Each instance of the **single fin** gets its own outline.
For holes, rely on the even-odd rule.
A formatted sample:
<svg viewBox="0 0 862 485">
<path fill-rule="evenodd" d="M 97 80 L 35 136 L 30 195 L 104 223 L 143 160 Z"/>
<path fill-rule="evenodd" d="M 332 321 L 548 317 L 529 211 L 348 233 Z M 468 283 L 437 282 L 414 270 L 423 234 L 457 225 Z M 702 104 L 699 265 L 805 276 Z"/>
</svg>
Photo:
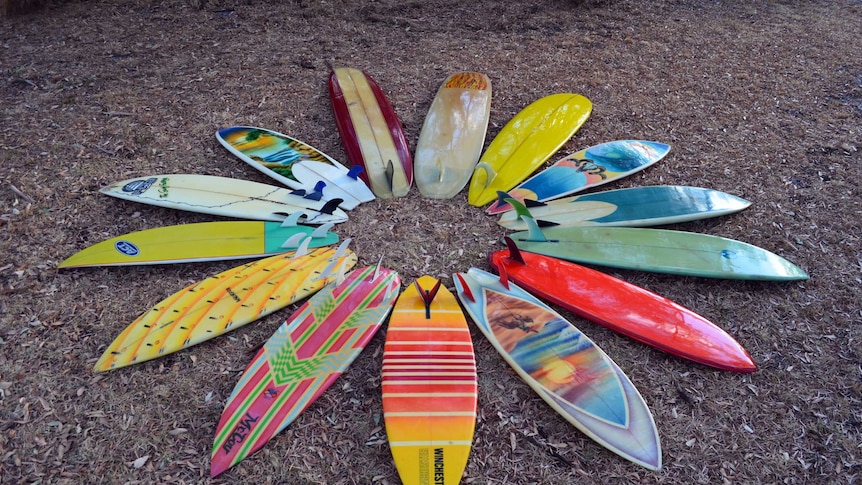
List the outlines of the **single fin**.
<svg viewBox="0 0 862 485">
<path fill-rule="evenodd" d="M 510 198 L 505 201 L 512 205 L 520 219 L 521 219 L 528 225 L 528 241 L 544 242 L 548 241 L 528 209 L 519 201 L 515 199 Z"/>
<path fill-rule="evenodd" d="M 292 236 L 285 241 L 280 247 L 283 249 L 288 249 L 297 248 L 301 242 L 308 236 L 304 233 L 297 233 Z"/>
<path fill-rule="evenodd" d="M 302 211 L 296 211 L 289 214 L 282 223 L 281 227 L 293 227 L 298 225 L 299 218 L 304 215 L 308 216 Z"/>
<path fill-rule="evenodd" d="M 330 215 L 332 215 L 334 211 L 343 201 L 344 199 L 336 198 L 326 202 L 324 206 L 319 210 L 319 212 Z"/>
<path fill-rule="evenodd" d="M 309 253 L 308 249 L 310 241 L 311 241 L 311 237 L 305 237 L 300 244 L 296 250 L 294 255 L 291 259 L 299 258 Z"/>
<path fill-rule="evenodd" d="M 465 280 L 461 273 L 455 273 L 455 277 L 460 281 L 462 289 L 462 293 L 472 302 L 477 302 L 469 286 Z"/>
<path fill-rule="evenodd" d="M 506 244 L 509 251 L 509 258 L 521 264 L 526 265 L 522 255 L 519 249 L 515 243 L 509 236 L 504 237 L 504 241 Z"/>
<path fill-rule="evenodd" d="M 445 170 L 442 159 L 438 159 L 437 162 L 437 167 L 439 172 L 438 183 L 442 183 L 443 182 L 444 174 L 444 170 Z"/>
<path fill-rule="evenodd" d="M 499 280 L 502 285 L 508 290 L 510 289 L 508 274 L 506 270 L 504 265 L 500 265 L 498 268 L 499 276 Z"/>
<path fill-rule="evenodd" d="M 481 170 L 486 174 L 486 180 L 483 188 L 487 188 L 496 177 L 498 173 L 486 162 L 479 162 L 474 170 L 474 175 L 475 177 L 475 172 Z"/>
<path fill-rule="evenodd" d="M 383 255 L 381 255 L 380 260 L 379 260 L 374 273 L 371 280 L 372 282 L 376 281 L 380 273 L 381 265 L 382 265 Z"/>
<path fill-rule="evenodd" d="M 358 175 L 364 171 L 364 167 L 360 165 L 354 165 L 352 166 L 351 166 L 346 175 L 355 180 L 358 180 Z"/>
<path fill-rule="evenodd" d="M 310 237 L 313 238 L 325 238 L 330 229 L 332 229 L 335 223 L 326 223 L 319 226 L 311 232 Z"/>
<path fill-rule="evenodd" d="M 436 284 L 432 289 L 427 291 L 422 288 L 417 279 L 414 284 L 419 294 L 423 301 L 425 307 L 426 319 L 430 319 L 430 306 L 434 299 L 441 285 L 441 281 L 437 280 Z"/>
<path fill-rule="evenodd" d="M 347 249 L 349 245 L 353 238 L 347 238 L 339 245 L 333 257 L 335 259 L 343 257 L 347 255 Z"/>
<path fill-rule="evenodd" d="M 391 193 L 394 189 L 394 165 L 392 161 L 393 160 L 389 160 L 385 168 L 385 172 L 389 186 L 389 190 Z"/>
</svg>

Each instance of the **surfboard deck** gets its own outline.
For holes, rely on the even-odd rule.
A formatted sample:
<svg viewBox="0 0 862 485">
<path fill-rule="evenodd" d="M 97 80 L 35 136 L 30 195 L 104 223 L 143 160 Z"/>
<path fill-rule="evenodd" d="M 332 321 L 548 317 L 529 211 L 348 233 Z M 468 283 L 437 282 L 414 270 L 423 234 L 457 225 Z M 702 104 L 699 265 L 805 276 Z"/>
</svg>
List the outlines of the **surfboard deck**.
<svg viewBox="0 0 862 485">
<path fill-rule="evenodd" d="M 549 167 L 508 191 L 508 196 L 523 202 L 527 200 L 543 202 L 573 194 L 586 189 L 602 185 L 636 173 L 656 163 L 666 156 L 671 146 L 659 142 L 640 140 L 618 140 L 593 146 L 579 151 L 562 158 Z M 486 209 L 487 214 L 496 214 L 511 210 L 513 206 L 499 199 Z"/>
<path fill-rule="evenodd" d="M 318 181 L 304 182 L 296 177 L 293 173 L 294 165 L 302 161 L 312 161 L 325 164 L 336 169 L 347 170 L 343 165 L 319 150 L 303 142 L 284 134 L 263 128 L 244 126 L 235 126 L 221 129 L 216 132 L 216 137 L 220 144 L 237 157 L 259 171 L 293 189 L 304 189 L 308 191 L 313 189 Z"/>
<path fill-rule="evenodd" d="M 184 263 L 261 257 L 295 250 L 305 241 L 306 248 L 314 248 L 338 243 L 338 235 L 321 226 L 317 228 L 299 225 L 285 225 L 274 222 L 252 221 L 223 221 L 186 224 L 154 228 L 130 233 L 96 243 L 74 254 L 59 264 L 58 268 Z"/>
<path fill-rule="evenodd" d="M 697 187 L 664 185 L 627 188 L 592 193 L 554 200 L 542 205 L 532 205 L 528 210 L 540 226 L 559 226 L 563 227 L 586 226 L 606 226 L 639 227 L 673 224 L 732 214 L 743 210 L 752 205 L 750 201 L 724 192 Z M 509 211 L 502 214 L 498 223 L 505 228 L 520 231 L 527 230 L 528 226 L 517 211 Z"/>
<path fill-rule="evenodd" d="M 468 201 L 472 206 L 481 207 L 497 199 L 497 191 L 508 191 L 524 180 L 560 149 L 567 142 L 589 117 L 592 107 L 590 100 L 581 95 L 569 93 L 562 93 L 546 96 L 530 104 L 517 114 L 506 124 L 492 141 L 479 160 L 469 183 Z"/>
<path fill-rule="evenodd" d="M 352 68 L 335 68 L 330 75 L 328 86 L 336 124 L 346 152 L 351 164 L 363 166 L 365 170 L 360 175 L 378 198 L 385 199 L 407 195 L 413 180 L 413 167 L 412 158 L 401 123 L 386 96 L 374 80 L 361 70 Z"/>
<path fill-rule="evenodd" d="M 416 185 L 422 195 L 429 198 L 444 199 L 454 197 L 466 186 L 481 155 L 490 116 L 492 89 L 490 79 L 483 74 L 476 72 L 459 72 L 451 75 L 442 83 L 431 104 L 421 129 L 414 156 L 414 174 Z"/>
<path fill-rule="evenodd" d="M 362 203 L 371 201 L 375 199 L 374 194 L 358 176 L 358 171 L 335 167 L 324 163 L 309 161 L 299 161 L 292 166 L 293 174 L 302 183 L 316 187 L 321 181 L 325 184 L 321 192 L 326 200 L 342 199 L 341 208 L 349 210 Z"/>
<path fill-rule="evenodd" d="M 216 430 L 211 456 L 211 476 L 217 476 L 262 447 L 306 409 L 344 372 L 367 344 L 390 312 L 399 292 L 400 280 L 396 272 L 385 268 L 367 267 L 352 272 L 342 282 L 329 284 L 300 307 L 274 334 L 262 347 L 239 380 L 227 401 Z"/>
<path fill-rule="evenodd" d="M 467 273 L 455 273 L 454 278 L 458 297 L 475 323 L 503 358 L 534 391 L 565 419 L 595 441 L 622 457 L 652 470 L 660 470 L 662 462 L 660 440 L 652 415 L 643 399 L 626 375 L 597 345 L 573 325 L 549 307 L 513 283 L 472 267 Z"/>
<path fill-rule="evenodd" d="M 417 485 L 435 483 L 459 484 L 468 460 L 476 422 L 477 402 L 477 381 L 475 359 L 471 338 L 465 317 L 453 294 L 432 277 L 423 275 L 403 291 L 390 318 L 384 347 L 382 367 L 382 401 L 385 425 L 392 455 L 403 485 Z"/>
<path fill-rule="evenodd" d="M 213 276 L 177 292 L 153 306 L 134 321 L 109 345 L 94 367 L 94 372 L 102 372 L 143 362 L 187 348 L 243 326 L 314 293 L 338 275 L 328 274 L 341 268 L 349 269 L 356 264 L 356 255 L 346 247 L 347 239 L 337 250 L 332 248 L 319 248 L 305 255 L 281 254 L 236 267 Z"/>
<path fill-rule="evenodd" d="M 745 373 L 757 371 L 757 367 L 749 354 L 740 343 L 725 331 L 707 319 L 672 301 L 635 285 L 598 271 L 566 261 L 539 254 L 519 251 L 507 237 L 508 249 L 489 253 L 489 262 L 492 268 L 532 294 L 594 322 L 646 344 L 677 356 L 720 369 Z"/>
<path fill-rule="evenodd" d="M 347 214 L 337 207 L 339 200 L 322 201 L 295 194 L 291 190 L 266 184 L 245 180 L 206 175 L 188 174 L 168 174 L 145 176 L 116 182 L 100 189 L 103 194 L 130 201 L 163 207 L 234 218 L 282 222 L 293 213 L 299 212 L 303 214 L 301 221 L 308 224 L 340 223 L 347 220 Z"/>
<path fill-rule="evenodd" d="M 538 253 L 575 262 L 618 268 L 691 276 L 731 279 L 784 281 L 808 279 L 808 275 L 801 269 L 780 256 L 759 247 L 736 240 L 704 234 L 672 230 L 599 226 L 595 227 L 551 227 L 540 230 L 546 240 L 540 240 L 526 232 L 513 233 L 509 236 L 520 250 Z"/>
</svg>

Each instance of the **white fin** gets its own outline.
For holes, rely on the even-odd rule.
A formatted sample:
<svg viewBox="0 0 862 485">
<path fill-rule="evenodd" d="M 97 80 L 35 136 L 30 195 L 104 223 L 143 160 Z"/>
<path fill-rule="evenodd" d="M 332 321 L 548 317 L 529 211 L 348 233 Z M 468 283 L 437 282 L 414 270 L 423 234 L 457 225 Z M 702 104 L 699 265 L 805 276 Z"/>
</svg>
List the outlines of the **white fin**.
<svg viewBox="0 0 862 485">
<path fill-rule="evenodd" d="M 306 238 L 306 234 L 302 233 L 297 233 L 292 236 L 285 241 L 280 247 L 284 249 L 289 249 L 298 247 L 302 240 Z"/>
<path fill-rule="evenodd" d="M 336 279 L 336 285 L 340 285 L 345 281 L 346 277 L 346 273 L 348 268 L 348 264 L 349 260 L 346 258 L 344 258 L 339 268 Z"/>
<path fill-rule="evenodd" d="M 371 280 L 372 282 L 376 280 L 380 273 L 380 270 L 383 258 L 383 255 L 381 255 L 380 259 L 376 267 L 375 271 Z"/>
<path fill-rule="evenodd" d="M 309 253 L 308 249 L 311 238 L 307 237 L 303 239 L 299 246 L 296 250 L 294 256 L 291 258 L 294 259 L 305 255 Z"/>
<path fill-rule="evenodd" d="M 327 223 L 317 227 L 310 235 L 311 238 L 324 238 L 329 230 L 334 226 L 334 223 Z"/>
<path fill-rule="evenodd" d="M 295 211 L 287 216 L 280 227 L 293 227 L 298 225 L 299 218 L 304 215 L 307 215 L 302 211 Z"/>
<path fill-rule="evenodd" d="M 320 274 L 319 276 L 314 279 L 314 281 L 325 279 L 329 277 L 333 274 L 333 268 L 340 262 L 337 260 L 330 262 Z"/>
<path fill-rule="evenodd" d="M 347 238 L 339 245 L 333 257 L 335 259 L 343 257 L 347 255 L 347 249 L 349 245 L 353 238 Z"/>
</svg>

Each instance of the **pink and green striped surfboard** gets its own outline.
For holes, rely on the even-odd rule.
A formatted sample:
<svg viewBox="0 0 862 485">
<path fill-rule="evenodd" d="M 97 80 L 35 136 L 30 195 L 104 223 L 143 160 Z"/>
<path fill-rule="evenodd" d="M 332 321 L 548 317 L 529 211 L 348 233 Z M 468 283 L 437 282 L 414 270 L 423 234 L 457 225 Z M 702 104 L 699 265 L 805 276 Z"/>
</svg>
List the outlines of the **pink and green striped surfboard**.
<svg viewBox="0 0 862 485">
<path fill-rule="evenodd" d="M 305 303 L 280 327 L 257 354 L 242 376 L 228 399 L 217 428 L 211 456 L 211 476 L 217 476 L 259 449 L 286 427 L 330 386 L 359 354 L 376 332 L 394 305 L 400 288 L 400 279 L 396 271 L 378 267 L 365 267 L 349 274 L 341 283 L 328 285 Z"/>
</svg>

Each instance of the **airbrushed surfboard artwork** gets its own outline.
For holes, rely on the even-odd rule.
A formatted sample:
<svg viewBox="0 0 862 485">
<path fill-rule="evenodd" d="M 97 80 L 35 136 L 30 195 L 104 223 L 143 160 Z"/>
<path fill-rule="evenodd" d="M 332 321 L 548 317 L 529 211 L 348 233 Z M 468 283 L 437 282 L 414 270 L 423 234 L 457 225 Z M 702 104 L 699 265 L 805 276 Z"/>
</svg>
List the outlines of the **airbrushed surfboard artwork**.
<svg viewBox="0 0 862 485">
<path fill-rule="evenodd" d="M 331 283 L 302 305 L 273 335 L 263 346 L 243 373 L 227 401 L 216 430 L 211 456 L 211 476 L 217 476 L 258 450 L 292 422 L 320 396 L 353 362 L 377 331 L 392 309 L 400 289 L 400 279 L 396 271 L 379 267 L 367 267 L 351 272 L 343 281 Z"/>
<path fill-rule="evenodd" d="M 478 327 L 503 358 L 536 393 L 565 419 L 592 439 L 620 456 L 651 470 L 660 470 L 662 462 L 660 440 L 651 412 L 633 384 L 618 366 L 591 340 L 573 325 L 549 307 L 513 283 L 476 268 L 471 268 L 465 273 L 456 273 L 454 277 L 458 298 Z"/>
<path fill-rule="evenodd" d="M 606 226 L 639 227 L 673 224 L 727 215 L 744 210 L 751 205 L 750 201 L 724 192 L 697 187 L 664 185 L 636 187 L 597 192 L 569 197 L 544 203 L 532 203 L 528 213 L 514 210 L 503 213 L 498 222 L 501 226 L 518 231 L 528 230 L 527 224 L 521 219 L 521 215 L 529 215 L 534 218 L 540 227 L 557 226 L 565 227 L 582 226 Z"/>
<path fill-rule="evenodd" d="M 402 482 L 406 485 L 455 484 L 459 483 L 468 461 L 476 422 L 477 402 L 477 378 L 475 358 L 467 321 L 454 295 L 433 277 L 423 276 L 406 288 L 399 298 L 388 324 L 382 364 L 382 400 L 384 419 L 390 448 Z"/>
<path fill-rule="evenodd" d="M 373 193 L 358 175 L 365 169 L 360 166 L 353 166 L 349 170 L 324 163 L 312 161 L 299 161 L 293 165 L 292 170 L 293 176 L 308 186 L 316 187 L 322 182 L 321 192 L 325 200 L 341 199 L 340 207 L 347 210 L 353 209 L 361 203 L 372 201 L 376 198 Z"/>
<path fill-rule="evenodd" d="M 374 80 L 361 70 L 353 68 L 334 68 L 330 75 L 328 85 L 336 124 L 346 153 L 352 165 L 360 165 L 365 169 L 359 176 L 366 182 L 377 197 L 385 199 L 407 195 L 413 181 L 413 161 L 401 123 L 385 94 Z"/>
<path fill-rule="evenodd" d="M 216 132 L 216 137 L 220 144 L 237 157 L 259 171 L 291 188 L 308 190 L 314 187 L 318 181 L 304 183 L 293 175 L 293 165 L 302 161 L 312 161 L 325 164 L 347 173 L 347 168 L 326 154 L 303 142 L 284 134 L 263 128 L 244 126 L 234 126 L 221 129 Z"/>
<path fill-rule="evenodd" d="M 459 72 L 451 75 L 443 82 L 432 102 L 421 129 L 414 156 L 414 175 L 417 188 L 424 197 L 439 199 L 447 199 L 455 196 L 466 186 L 481 155 L 490 116 L 492 91 L 490 79 L 480 72 Z"/>
<path fill-rule="evenodd" d="M 634 339 L 677 356 L 724 370 L 747 373 L 756 371 L 757 367 L 750 355 L 738 341 L 712 322 L 675 302 L 632 284 L 604 273 L 563 260 L 539 254 L 519 251 L 511 239 L 506 238 L 508 249 L 489 253 L 489 263 L 496 271 L 532 294 L 587 319 Z"/>
<path fill-rule="evenodd" d="M 588 119 L 592 110 L 592 102 L 582 95 L 569 93 L 560 93 L 543 97 L 527 106 L 510 120 L 493 139 L 478 162 L 469 183 L 468 201 L 472 206 L 481 207 L 495 200 L 499 191 L 507 192 L 528 177 L 563 146 Z"/>
<path fill-rule="evenodd" d="M 102 372 L 148 361 L 187 348 L 243 326 L 297 301 L 309 296 L 337 277 L 339 272 L 352 268 L 356 263 L 356 255 L 347 248 L 348 238 L 337 248 L 319 248 L 307 254 L 281 254 L 236 267 L 213 276 L 177 292 L 154 305 L 130 324 L 107 348 L 94 367 L 94 372 Z"/>
<path fill-rule="evenodd" d="M 338 235 L 327 230 L 333 225 L 325 225 L 314 228 L 297 224 L 256 221 L 221 221 L 167 226 L 138 231 L 102 241 L 76 253 L 59 264 L 58 268 L 184 263 L 261 257 L 296 250 L 302 245 L 309 249 L 338 243 Z"/>
<path fill-rule="evenodd" d="M 340 223 L 348 219 L 347 214 L 338 207 L 340 200 L 321 201 L 318 197 L 311 196 L 301 189 L 295 191 L 271 185 L 245 180 L 216 176 L 192 174 L 169 174 L 144 176 L 116 182 L 100 189 L 103 194 L 121 199 L 168 208 L 234 218 L 281 222 L 296 212 L 301 214 L 299 221 L 308 224 Z"/>
<path fill-rule="evenodd" d="M 529 227 L 528 231 L 514 233 L 509 236 L 520 250 L 538 253 L 575 262 L 617 268 L 712 278 L 783 281 L 808 279 L 808 275 L 803 270 L 777 254 L 744 242 L 712 235 L 673 230 L 600 226 L 594 227 L 550 227 L 541 229 L 531 217 L 521 216 Z M 509 203 L 527 210 L 515 199 L 506 199 Z"/>
<path fill-rule="evenodd" d="M 639 140 L 618 140 L 589 147 L 567 156 L 507 192 L 508 196 L 523 202 L 529 200 L 542 202 L 566 196 L 590 188 L 602 185 L 636 173 L 656 163 L 666 156 L 671 146 L 659 142 Z M 499 198 L 486 210 L 490 215 L 512 210 L 511 205 Z"/>
</svg>

